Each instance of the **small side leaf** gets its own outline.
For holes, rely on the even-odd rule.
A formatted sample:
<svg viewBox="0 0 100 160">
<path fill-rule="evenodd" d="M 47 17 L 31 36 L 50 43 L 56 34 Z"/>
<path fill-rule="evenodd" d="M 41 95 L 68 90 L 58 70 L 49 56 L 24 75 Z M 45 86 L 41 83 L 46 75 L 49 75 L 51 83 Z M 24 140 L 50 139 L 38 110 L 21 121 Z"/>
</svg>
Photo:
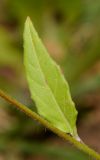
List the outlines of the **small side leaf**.
<svg viewBox="0 0 100 160">
<path fill-rule="evenodd" d="M 61 130 L 74 136 L 75 136 L 76 132 L 76 122 L 77 112 L 74 105 L 73 101 L 72 101 L 70 93 L 68 84 L 63 76 L 59 67 L 51 58 L 48 53 L 41 41 L 29 18 L 28 17 L 25 24 L 24 37 L 24 63 L 25 65 L 27 78 L 32 98 L 35 102 L 37 107 L 38 113 L 46 119 L 53 125 Z"/>
</svg>

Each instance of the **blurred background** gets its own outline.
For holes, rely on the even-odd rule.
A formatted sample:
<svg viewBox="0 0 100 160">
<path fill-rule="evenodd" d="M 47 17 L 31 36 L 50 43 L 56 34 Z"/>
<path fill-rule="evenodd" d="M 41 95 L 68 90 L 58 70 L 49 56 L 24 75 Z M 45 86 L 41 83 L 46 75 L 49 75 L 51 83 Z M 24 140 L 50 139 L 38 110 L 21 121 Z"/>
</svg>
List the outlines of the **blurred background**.
<svg viewBox="0 0 100 160">
<path fill-rule="evenodd" d="M 36 108 L 34 102 L 30 99 L 30 95 L 27 84 L 23 62 L 23 34 L 24 24 L 27 16 L 30 16 L 34 24 L 34 25 L 51 56 L 61 67 L 64 74 L 70 86 L 71 94 L 73 99 L 76 104 L 76 107 L 79 112 L 77 121 L 78 133 L 82 140 L 97 151 L 100 152 L 100 0 L 54 0 L 0 0 L 0 88 L 2 89 L 22 103 L 26 105 L 36 112 Z M 77 150 L 72 146 L 68 144 L 58 137 L 36 122 L 32 120 L 0 98 L 0 160 L 67 160 L 88 160 L 90 157 Z"/>
</svg>

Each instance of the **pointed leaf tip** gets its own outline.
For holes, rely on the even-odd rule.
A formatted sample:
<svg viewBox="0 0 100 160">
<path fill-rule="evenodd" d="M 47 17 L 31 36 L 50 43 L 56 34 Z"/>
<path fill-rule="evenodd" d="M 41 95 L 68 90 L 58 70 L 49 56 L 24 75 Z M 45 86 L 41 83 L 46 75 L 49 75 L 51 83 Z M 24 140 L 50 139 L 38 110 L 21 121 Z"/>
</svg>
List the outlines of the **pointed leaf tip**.
<svg viewBox="0 0 100 160">
<path fill-rule="evenodd" d="M 32 21 L 31 20 L 29 16 L 28 17 L 27 15 L 26 22 Z"/>
</svg>

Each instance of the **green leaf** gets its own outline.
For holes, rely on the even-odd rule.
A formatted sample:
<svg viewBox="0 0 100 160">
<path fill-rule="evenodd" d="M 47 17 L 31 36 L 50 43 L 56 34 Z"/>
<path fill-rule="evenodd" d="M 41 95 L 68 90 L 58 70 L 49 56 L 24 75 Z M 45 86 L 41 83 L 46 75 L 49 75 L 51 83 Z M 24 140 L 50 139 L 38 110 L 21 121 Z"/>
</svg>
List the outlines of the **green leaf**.
<svg viewBox="0 0 100 160">
<path fill-rule="evenodd" d="M 77 112 L 74 105 L 73 101 L 72 101 L 70 93 L 68 84 L 65 80 L 64 76 L 63 76 L 59 67 L 51 58 L 46 50 L 34 28 L 29 18 L 28 17 L 25 24 L 24 39 L 24 62 L 26 70 L 27 78 L 32 98 L 35 102 L 37 107 L 38 113 L 51 123 L 53 125 L 57 128 L 67 133 L 69 133 L 74 136 L 76 133 L 76 122 Z"/>
</svg>

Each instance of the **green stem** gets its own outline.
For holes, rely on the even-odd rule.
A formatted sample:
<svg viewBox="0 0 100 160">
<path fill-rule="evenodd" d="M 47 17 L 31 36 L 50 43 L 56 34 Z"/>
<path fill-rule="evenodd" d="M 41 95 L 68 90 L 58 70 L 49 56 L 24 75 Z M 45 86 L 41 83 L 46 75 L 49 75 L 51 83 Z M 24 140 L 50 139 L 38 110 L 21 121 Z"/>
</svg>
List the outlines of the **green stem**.
<svg viewBox="0 0 100 160">
<path fill-rule="evenodd" d="M 41 117 L 36 113 L 34 112 L 30 109 L 24 105 L 18 102 L 17 101 L 6 94 L 1 90 L 0 91 L 0 96 L 7 101 L 16 106 L 16 107 L 22 111 L 26 114 L 33 119 L 37 121 L 57 135 L 65 140 L 69 141 L 71 143 L 77 148 L 80 150 L 81 150 L 97 160 L 100 160 L 100 154 L 97 153 L 97 152 L 90 148 L 85 144 L 76 140 L 76 139 L 67 134 L 56 128 L 51 124 L 47 121 Z"/>
</svg>

